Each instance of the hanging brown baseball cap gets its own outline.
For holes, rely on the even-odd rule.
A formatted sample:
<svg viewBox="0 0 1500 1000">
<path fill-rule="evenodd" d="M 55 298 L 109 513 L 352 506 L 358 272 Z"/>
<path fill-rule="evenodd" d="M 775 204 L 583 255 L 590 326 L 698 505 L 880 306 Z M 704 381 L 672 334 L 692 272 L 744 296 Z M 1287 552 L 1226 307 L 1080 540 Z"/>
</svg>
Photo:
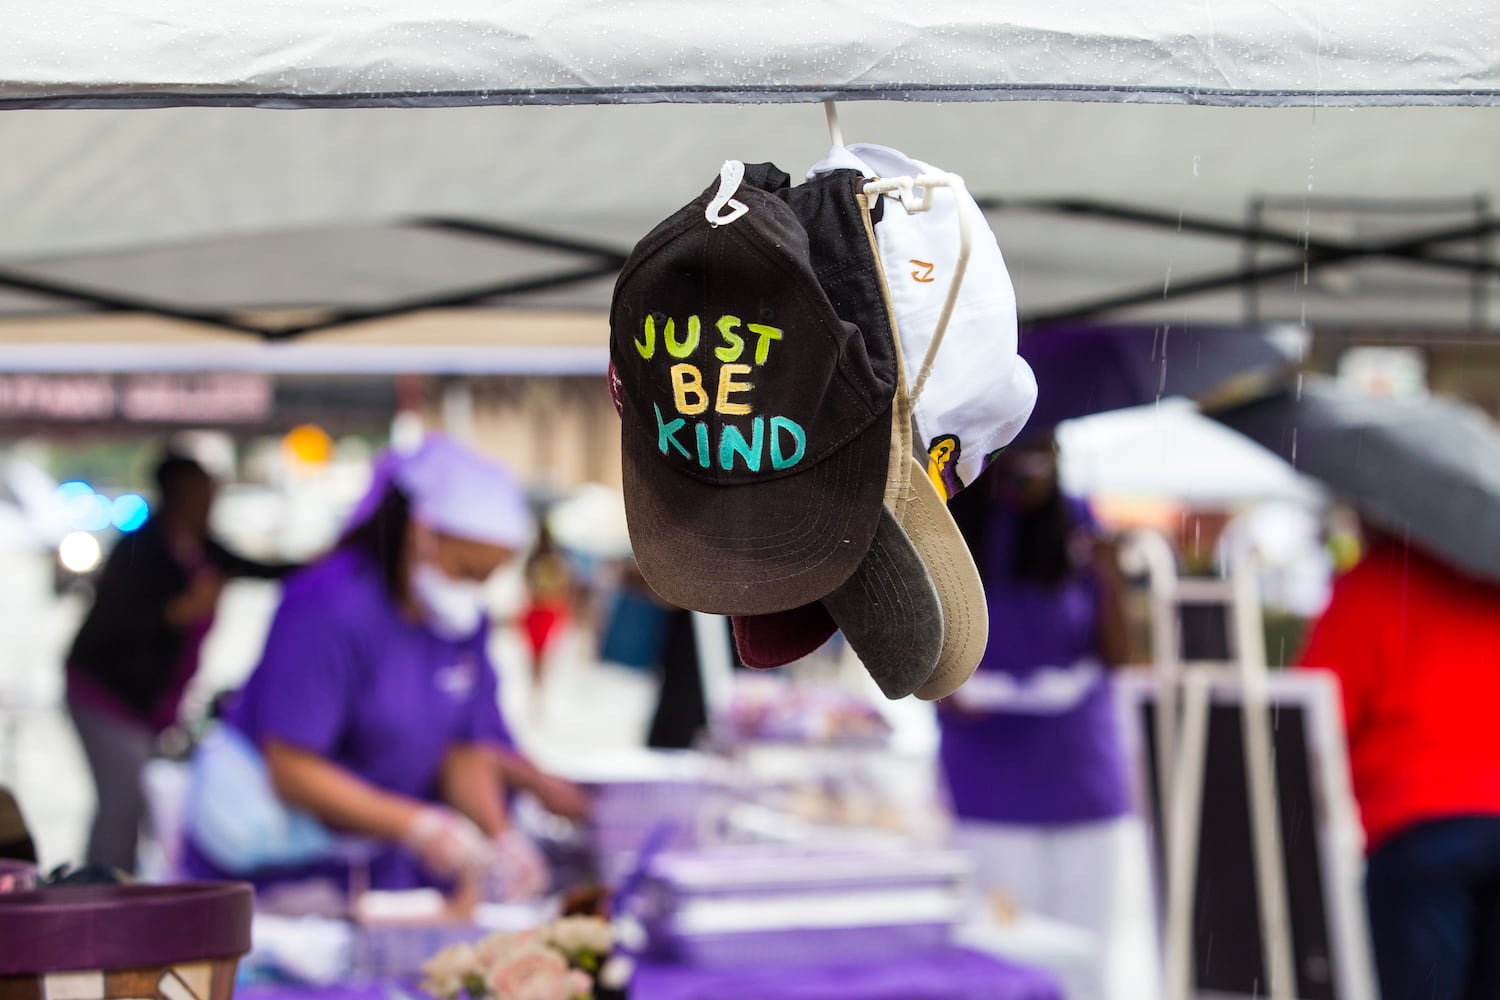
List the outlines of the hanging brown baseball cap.
<svg viewBox="0 0 1500 1000">
<path fill-rule="evenodd" d="M 618 277 L 611 310 L 611 356 L 620 404 L 626 513 L 636 560 L 646 580 L 663 599 L 683 607 L 718 614 L 764 614 L 816 602 L 848 581 L 868 553 L 884 508 L 896 374 L 894 350 L 880 344 L 872 352 L 858 327 L 840 319 L 813 272 L 807 233 L 791 208 L 755 180 L 769 165 L 744 166 L 732 161 L 704 192 L 640 240 Z"/>
</svg>

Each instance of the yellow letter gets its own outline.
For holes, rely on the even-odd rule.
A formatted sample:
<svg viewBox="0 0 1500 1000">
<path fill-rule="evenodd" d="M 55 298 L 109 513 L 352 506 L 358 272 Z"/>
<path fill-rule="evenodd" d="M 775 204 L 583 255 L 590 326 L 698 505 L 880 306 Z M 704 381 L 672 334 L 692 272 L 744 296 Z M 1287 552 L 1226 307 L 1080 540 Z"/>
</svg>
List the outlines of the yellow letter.
<svg viewBox="0 0 1500 1000">
<path fill-rule="evenodd" d="M 756 349 L 755 362 L 758 365 L 764 364 L 768 355 L 770 341 L 774 340 L 778 341 L 782 340 L 783 333 L 781 329 L 759 324 L 749 324 L 748 329 L 759 336 Z M 667 335 L 670 337 L 670 327 Z"/>
<path fill-rule="evenodd" d="M 687 338 L 685 342 L 677 342 L 675 335 L 675 331 L 672 325 L 667 326 L 664 335 L 666 350 L 672 357 L 680 359 L 689 357 L 697 348 L 700 337 L 701 323 L 698 316 L 689 316 L 687 323 Z"/>
<path fill-rule="evenodd" d="M 736 376 L 749 375 L 752 366 L 745 364 L 727 364 L 721 367 L 719 376 L 715 409 L 719 414 L 748 414 L 752 412 L 752 406 L 747 403 L 732 403 L 727 399 L 731 393 L 748 391 L 754 387 L 751 382 L 735 381 Z"/>
<path fill-rule="evenodd" d="M 716 327 L 726 345 L 716 349 L 715 354 L 719 361 L 727 363 L 737 361 L 743 352 L 744 342 L 742 337 L 731 331 L 742 323 L 738 317 L 726 315 L 717 320 Z"/>
<path fill-rule="evenodd" d="M 672 366 L 670 370 L 673 385 L 676 408 L 679 413 L 690 416 L 700 414 L 707 409 L 709 400 L 706 393 L 702 387 L 701 374 L 698 368 L 693 365 L 684 363 Z M 696 402 L 688 403 L 689 396 L 696 397 Z"/>
</svg>

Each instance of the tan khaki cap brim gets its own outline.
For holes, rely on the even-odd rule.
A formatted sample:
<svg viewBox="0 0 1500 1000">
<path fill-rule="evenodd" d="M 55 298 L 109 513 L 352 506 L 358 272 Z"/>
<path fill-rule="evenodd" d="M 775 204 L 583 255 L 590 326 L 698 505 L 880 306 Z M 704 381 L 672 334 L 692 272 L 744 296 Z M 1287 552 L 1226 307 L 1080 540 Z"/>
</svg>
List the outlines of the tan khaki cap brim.
<svg viewBox="0 0 1500 1000">
<path fill-rule="evenodd" d="M 899 343 L 900 335 L 883 269 L 877 271 L 892 334 L 896 341 L 897 389 L 893 406 L 891 453 L 885 501 L 922 559 L 937 592 L 942 610 L 943 642 L 939 660 L 930 677 L 914 692 L 919 699 L 936 700 L 952 693 L 976 671 L 988 641 L 988 614 L 982 582 L 970 551 L 943 499 L 915 454 L 911 424 L 912 412 L 904 360 Z M 870 245 L 878 262 L 881 256 L 866 195 L 857 196 Z"/>
<path fill-rule="evenodd" d="M 958 689 L 976 670 L 987 646 L 989 625 L 987 605 L 980 576 L 964 537 L 919 461 L 909 456 L 909 491 L 900 507 L 899 521 L 921 557 L 936 590 L 943 613 L 944 640 L 936 668 L 915 693 L 918 698 L 931 701 L 946 697 Z"/>
</svg>

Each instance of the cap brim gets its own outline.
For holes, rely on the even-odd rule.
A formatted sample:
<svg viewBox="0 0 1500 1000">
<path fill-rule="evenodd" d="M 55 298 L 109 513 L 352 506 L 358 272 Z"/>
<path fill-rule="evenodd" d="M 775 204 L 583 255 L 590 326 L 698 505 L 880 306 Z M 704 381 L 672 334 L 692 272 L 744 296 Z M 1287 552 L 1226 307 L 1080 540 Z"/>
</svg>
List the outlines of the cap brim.
<svg viewBox="0 0 1500 1000">
<path fill-rule="evenodd" d="M 837 630 L 837 625 L 821 603 L 814 603 L 768 615 L 732 616 L 731 622 L 737 653 L 746 666 L 758 669 L 770 669 L 786 665 L 809 655 L 825 644 Z"/>
<path fill-rule="evenodd" d="M 914 692 L 919 699 L 935 700 L 953 693 L 975 672 L 985 652 L 989 635 L 988 608 L 981 579 L 970 550 L 957 525 L 919 461 L 911 459 L 911 492 L 902 510 L 900 520 L 924 564 L 938 594 L 943 613 L 943 647 L 932 675 Z"/>
<path fill-rule="evenodd" d="M 914 692 L 919 699 L 934 700 L 949 695 L 977 670 L 988 641 L 988 609 L 979 573 L 963 536 L 919 461 L 908 457 L 908 482 L 894 505 L 899 512 L 897 520 L 918 555 L 937 594 L 942 613 L 942 648 L 931 674 Z M 769 615 L 735 616 L 732 621 L 737 651 L 745 664 L 762 670 L 782 666 L 813 653 L 826 642 L 839 627 L 822 602 Z"/>
<path fill-rule="evenodd" d="M 940 599 L 919 553 L 891 511 L 882 505 L 876 534 L 859 568 L 844 584 L 822 600 L 823 606 L 844 634 L 854 652 L 888 699 L 897 700 L 913 693 L 932 676 L 943 650 L 944 618 Z"/>
<path fill-rule="evenodd" d="M 848 580 L 868 551 L 882 510 L 889 463 L 889 402 L 884 412 L 838 450 L 806 471 L 749 484 L 718 486 L 675 472 L 662 461 L 650 420 L 629 412 L 622 415 L 622 469 L 627 520 L 638 567 L 660 598 L 677 606 L 714 614 L 755 615 L 781 611 L 817 601 Z"/>
</svg>

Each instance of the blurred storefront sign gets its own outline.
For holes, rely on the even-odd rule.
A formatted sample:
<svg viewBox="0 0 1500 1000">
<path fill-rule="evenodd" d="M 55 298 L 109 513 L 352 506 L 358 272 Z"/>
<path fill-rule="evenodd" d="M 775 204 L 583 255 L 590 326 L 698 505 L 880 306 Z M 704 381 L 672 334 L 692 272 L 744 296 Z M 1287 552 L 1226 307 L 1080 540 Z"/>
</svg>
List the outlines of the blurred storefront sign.
<svg viewBox="0 0 1500 1000">
<path fill-rule="evenodd" d="M 207 421 L 214 423 L 238 423 L 262 421 L 271 414 L 274 397 L 274 384 L 272 378 L 256 373 L 226 373 L 209 375 L 135 375 L 126 377 L 120 391 L 120 414 L 128 420 L 147 422 Z"/>
<path fill-rule="evenodd" d="M 210 374 L 54 375 L 32 374 L 0 375 L 0 420 L 93 421 L 117 419 L 146 423 L 252 423 L 265 420 L 273 410 L 274 384 L 270 377 L 254 373 Z"/>
<path fill-rule="evenodd" d="M 62 429 L 81 429 L 107 425 L 113 428 L 159 428 L 214 427 L 251 429 L 286 428 L 309 422 L 343 427 L 384 424 L 396 408 L 396 392 L 391 377 L 285 376 L 251 372 L 177 373 L 74 374 L 0 373 L 0 424 Z"/>
<path fill-rule="evenodd" d="M 117 412 L 117 393 L 112 378 L 97 375 L 59 376 L 22 374 L 18 375 L 0 375 L 0 419 L 34 419 L 68 421 L 91 421 L 113 418 Z"/>
</svg>

